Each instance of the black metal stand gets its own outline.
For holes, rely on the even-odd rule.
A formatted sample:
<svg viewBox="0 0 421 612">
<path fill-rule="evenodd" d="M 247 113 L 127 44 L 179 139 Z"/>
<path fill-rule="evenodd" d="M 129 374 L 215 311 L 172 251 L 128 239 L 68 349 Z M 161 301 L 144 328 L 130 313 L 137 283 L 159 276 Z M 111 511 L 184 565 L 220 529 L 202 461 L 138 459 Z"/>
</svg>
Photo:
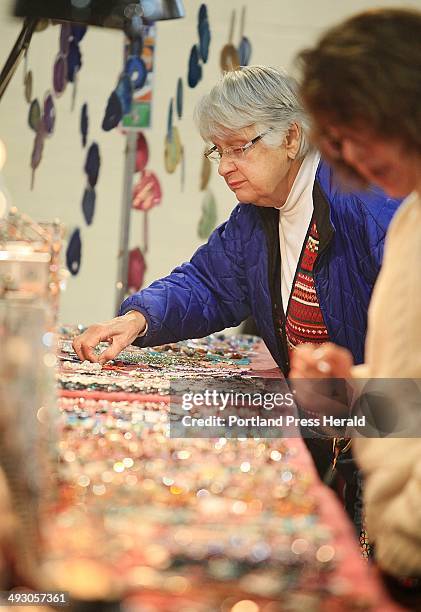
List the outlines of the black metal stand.
<svg viewBox="0 0 421 612">
<path fill-rule="evenodd" d="M 6 62 L 0 75 L 0 100 L 5 92 L 9 83 L 17 68 L 23 56 L 26 52 L 29 46 L 33 34 L 39 20 L 38 18 L 27 18 L 24 22 L 22 29 L 16 42 Z"/>
</svg>

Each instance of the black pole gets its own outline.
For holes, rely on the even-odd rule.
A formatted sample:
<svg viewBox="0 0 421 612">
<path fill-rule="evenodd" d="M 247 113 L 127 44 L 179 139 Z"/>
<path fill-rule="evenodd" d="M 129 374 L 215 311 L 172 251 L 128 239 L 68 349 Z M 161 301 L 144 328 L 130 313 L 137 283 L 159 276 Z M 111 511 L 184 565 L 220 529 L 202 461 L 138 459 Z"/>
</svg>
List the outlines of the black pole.
<svg viewBox="0 0 421 612">
<path fill-rule="evenodd" d="M 39 20 L 38 18 L 31 18 L 33 17 L 25 19 L 22 29 L 16 42 L 4 66 L 0 75 L 0 101 L 5 92 L 9 83 L 15 72 L 22 58 L 29 46 L 33 34 Z"/>
</svg>

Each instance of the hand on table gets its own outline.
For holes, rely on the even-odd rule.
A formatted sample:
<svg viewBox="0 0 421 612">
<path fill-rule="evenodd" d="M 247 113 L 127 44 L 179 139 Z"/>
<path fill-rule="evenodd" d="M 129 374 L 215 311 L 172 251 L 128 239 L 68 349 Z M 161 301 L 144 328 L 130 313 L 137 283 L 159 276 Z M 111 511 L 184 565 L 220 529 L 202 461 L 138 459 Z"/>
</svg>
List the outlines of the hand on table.
<svg viewBox="0 0 421 612">
<path fill-rule="evenodd" d="M 82 361 L 86 360 L 103 364 L 110 360 L 114 359 L 122 350 L 132 343 L 135 338 L 143 331 L 146 325 L 146 318 L 139 312 L 133 310 L 126 314 L 102 323 L 92 325 L 82 334 L 74 339 L 73 343 L 73 347 L 79 358 Z M 94 352 L 95 347 L 102 341 L 107 341 L 111 344 L 102 354 L 98 355 Z"/>
</svg>

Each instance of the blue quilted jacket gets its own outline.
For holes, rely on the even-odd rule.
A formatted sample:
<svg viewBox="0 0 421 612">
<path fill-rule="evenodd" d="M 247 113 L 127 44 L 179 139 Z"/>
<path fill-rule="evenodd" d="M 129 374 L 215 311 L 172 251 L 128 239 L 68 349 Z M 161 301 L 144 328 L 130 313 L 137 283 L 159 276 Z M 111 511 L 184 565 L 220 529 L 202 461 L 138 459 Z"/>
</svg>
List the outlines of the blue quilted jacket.
<svg viewBox="0 0 421 612">
<path fill-rule="evenodd" d="M 252 314 L 259 332 L 275 360 L 286 375 L 290 371 L 284 324 L 285 318 L 281 295 L 279 233 L 279 210 L 272 208 L 260 207 L 250 204 L 238 204 L 229 219 L 214 231 L 206 244 L 200 247 L 189 261 L 176 268 L 170 275 L 154 282 L 147 288 L 135 293 L 123 302 L 119 314 L 124 314 L 130 310 L 137 310 L 143 313 L 148 323 L 148 334 L 134 342 L 139 346 L 154 346 L 189 338 L 202 337 L 219 330 L 237 325 Z M 400 202 L 389 198 L 374 186 L 366 191 L 351 194 L 343 191 L 335 179 L 334 171 L 322 160 L 318 168 L 313 189 L 314 212 L 320 237 L 319 252 L 314 271 L 316 288 L 319 302 L 331 341 L 349 349 L 356 363 L 363 362 L 369 300 L 381 265 L 386 230 Z"/>
</svg>

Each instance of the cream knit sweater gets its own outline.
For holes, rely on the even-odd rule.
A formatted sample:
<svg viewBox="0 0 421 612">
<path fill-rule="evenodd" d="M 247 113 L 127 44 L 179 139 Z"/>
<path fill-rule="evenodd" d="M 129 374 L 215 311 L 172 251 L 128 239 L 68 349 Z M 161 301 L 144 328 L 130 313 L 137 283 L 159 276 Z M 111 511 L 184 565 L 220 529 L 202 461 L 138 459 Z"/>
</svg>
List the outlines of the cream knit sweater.
<svg viewBox="0 0 421 612">
<path fill-rule="evenodd" d="M 383 266 L 376 284 L 369 310 L 368 329 L 366 344 L 366 364 L 354 368 L 353 373 L 356 377 L 403 378 L 421 379 L 421 190 L 410 195 L 401 206 L 391 224 L 387 236 Z M 396 576 L 421 576 L 421 438 L 387 438 L 361 439 L 354 440 L 355 455 L 365 475 L 365 505 L 368 534 L 376 547 L 376 556 L 381 567 Z"/>
</svg>

